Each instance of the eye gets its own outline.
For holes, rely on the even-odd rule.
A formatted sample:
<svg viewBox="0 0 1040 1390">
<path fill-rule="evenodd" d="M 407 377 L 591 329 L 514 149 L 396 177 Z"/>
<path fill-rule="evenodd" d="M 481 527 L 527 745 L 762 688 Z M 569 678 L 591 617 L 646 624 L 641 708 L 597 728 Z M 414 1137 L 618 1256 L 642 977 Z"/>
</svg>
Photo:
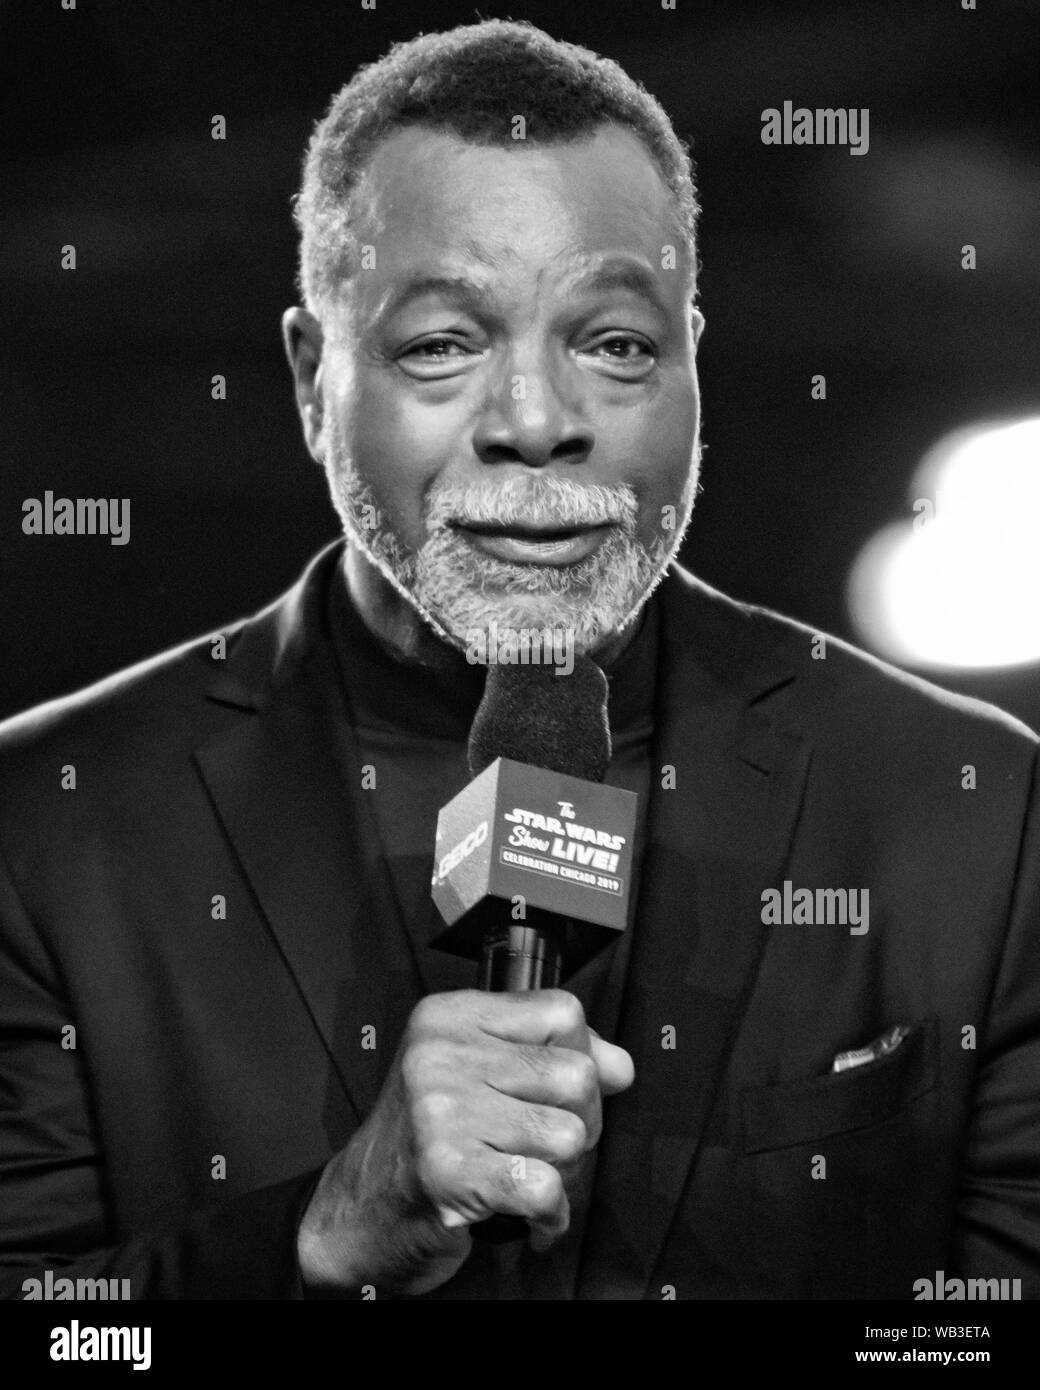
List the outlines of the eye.
<svg viewBox="0 0 1040 1390">
<path fill-rule="evenodd" d="M 468 350 L 455 340 L 443 335 L 426 339 L 407 348 L 399 355 L 403 357 L 413 357 L 419 360 L 438 362 L 449 360 L 454 354 L 449 355 L 444 349 L 453 348 L 463 355 L 469 355 Z"/>
<path fill-rule="evenodd" d="M 482 353 L 446 334 L 435 334 L 409 345 L 396 354 L 396 360 L 401 370 L 414 378 L 424 380 L 437 380 L 450 378 L 469 370 L 470 364 L 480 360 Z"/>
<path fill-rule="evenodd" d="M 605 351 L 605 359 L 623 367 L 645 368 L 653 364 L 657 358 L 656 349 L 649 341 L 631 334 L 623 333 L 613 333 L 603 338 L 589 350 L 596 356 Z"/>
<path fill-rule="evenodd" d="M 406 357 L 411 357 L 415 356 L 428 357 L 432 360 L 437 361 L 444 359 L 445 353 L 440 350 L 446 347 L 457 347 L 461 352 L 465 352 L 461 343 L 457 343 L 454 338 L 445 338 L 439 335 L 439 338 L 426 338 L 420 343 L 414 343 L 399 356 Z"/>
</svg>

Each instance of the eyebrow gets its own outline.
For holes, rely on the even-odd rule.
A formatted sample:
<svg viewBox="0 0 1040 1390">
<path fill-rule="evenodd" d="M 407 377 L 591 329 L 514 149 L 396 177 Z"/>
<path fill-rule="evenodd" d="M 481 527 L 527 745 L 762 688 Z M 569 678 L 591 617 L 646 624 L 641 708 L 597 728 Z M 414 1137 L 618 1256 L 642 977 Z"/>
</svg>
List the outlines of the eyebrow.
<svg viewBox="0 0 1040 1390">
<path fill-rule="evenodd" d="M 464 309 L 476 311 L 491 297 L 491 287 L 465 275 L 443 275 L 415 274 L 390 293 L 376 314 L 377 321 L 384 321 L 413 300 L 428 295 L 438 295 Z M 670 311 L 661 294 L 654 275 L 638 262 L 615 258 L 600 265 L 577 273 L 569 278 L 567 288 L 572 294 L 621 290 L 631 293 L 647 301 L 667 318 Z"/>
<path fill-rule="evenodd" d="M 414 299 L 435 294 L 464 308 L 474 309 L 484 302 L 489 290 L 476 281 L 465 276 L 413 275 L 390 293 L 375 315 L 377 321 L 385 321 Z"/>
<path fill-rule="evenodd" d="M 670 309 L 662 297 L 656 278 L 651 271 L 638 262 L 626 259 L 614 258 L 576 275 L 570 282 L 570 289 L 580 292 L 623 290 L 647 300 L 667 317 Z"/>
</svg>

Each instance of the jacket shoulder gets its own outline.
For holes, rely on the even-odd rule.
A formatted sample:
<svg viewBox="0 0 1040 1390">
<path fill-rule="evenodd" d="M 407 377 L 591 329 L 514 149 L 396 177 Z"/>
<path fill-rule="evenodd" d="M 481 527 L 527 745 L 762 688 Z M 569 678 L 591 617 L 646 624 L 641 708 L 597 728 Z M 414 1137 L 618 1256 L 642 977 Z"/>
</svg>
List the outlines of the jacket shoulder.
<svg viewBox="0 0 1040 1390">
<path fill-rule="evenodd" d="M 821 730 L 834 723 L 851 733 L 855 728 L 878 739 L 881 744 L 932 735 L 939 738 L 961 735 L 989 736 L 1008 749 L 1032 752 L 1040 738 L 1026 723 L 989 702 L 953 691 L 894 665 L 833 634 L 765 607 L 728 596 L 676 565 L 681 605 L 690 613 L 689 640 L 697 642 L 708 629 L 712 648 L 729 653 L 727 660 L 741 662 L 747 679 L 755 678 L 763 693 L 771 687 L 784 711 Z"/>
<path fill-rule="evenodd" d="M 213 643 L 219 634 L 232 641 L 240 626 L 237 622 L 232 629 L 224 629 L 189 640 L 113 673 L 74 692 L 33 706 L 0 722 L 0 758 L 5 761 L 70 740 L 90 739 L 109 730 L 133 730 L 151 717 L 168 718 L 177 706 L 196 699 L 213 667 Z"/>
<path fill-rule="evenodd" d="M 0 723 L 0 808 L 14 808 L 19 817 L 38 791 L 55 786 L 58 768 L 81 759 L 91 765 L 89 800 L 108 807 L 124 795 L 138 800 L 142 786 L 154 790 L 168 773 L 177 772 L 200 744 L 229 725 L 242 709 L 259 709 L 277 685 L 290 682 L 317 632 L 326 585 L 343 547 L 338 540 L 314 556 L 289 590 L 260 609 L 132 665 L 67 696 L 35 706 Z"/>
</svg>

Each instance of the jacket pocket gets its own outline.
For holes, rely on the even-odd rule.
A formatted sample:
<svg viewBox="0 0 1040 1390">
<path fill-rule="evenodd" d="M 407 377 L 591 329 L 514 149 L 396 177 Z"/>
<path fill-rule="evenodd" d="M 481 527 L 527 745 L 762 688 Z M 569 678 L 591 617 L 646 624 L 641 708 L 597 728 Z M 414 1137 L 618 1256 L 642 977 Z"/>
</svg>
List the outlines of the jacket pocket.
<svg viewBox="0 0 1040 1390">
<path fill-rule="evenodd" d="M 845 1071 L 797 1083 L 776 1086 L 744 1088 L 740 1100 L 745 1154 L 750 1154 L 810 1143 L 828 1136 L 876 1126 L 896 1116 L 938 1084 L 937 1018 L 932 1017 L 914 1024 L 899 1046 L 888 1055 Z"/>
</svg>

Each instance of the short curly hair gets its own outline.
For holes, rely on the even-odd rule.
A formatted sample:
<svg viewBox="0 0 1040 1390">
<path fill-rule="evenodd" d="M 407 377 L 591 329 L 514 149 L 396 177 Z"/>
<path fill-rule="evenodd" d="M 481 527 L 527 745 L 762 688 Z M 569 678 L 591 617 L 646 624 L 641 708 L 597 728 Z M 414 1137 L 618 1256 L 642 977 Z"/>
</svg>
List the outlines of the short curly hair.
<svg viewBox="0 0 1040 1390">
<path fill-rule="evenodd" d="M 350 225 L 350 197 L 378 141 L 397 129 L 421 125 L 456 135 L 473 144 L 513 147 L 512 124 L 518 113 L 525 117 L 525 141 L 548 144 L 590 136 L 603 121 L 627 125 L 648 149 L 675 201 L 677 230 L 689 253 L 694 290 L 697 268 L 695 235 L 698 210 L 691 157 L 659 102 L 615 62 L 581 46 L 555 39 L 527 21 L 489 20 L 396 43 L 379 61 L 363 66 L 334 97 L 326 115 L 316 125 L 305 156 L 301 189 L 292 202 L 300 237 L 298 287 L 307 307 L 319 317 L 351 273 L 356 251 Z"/>
</svg>

